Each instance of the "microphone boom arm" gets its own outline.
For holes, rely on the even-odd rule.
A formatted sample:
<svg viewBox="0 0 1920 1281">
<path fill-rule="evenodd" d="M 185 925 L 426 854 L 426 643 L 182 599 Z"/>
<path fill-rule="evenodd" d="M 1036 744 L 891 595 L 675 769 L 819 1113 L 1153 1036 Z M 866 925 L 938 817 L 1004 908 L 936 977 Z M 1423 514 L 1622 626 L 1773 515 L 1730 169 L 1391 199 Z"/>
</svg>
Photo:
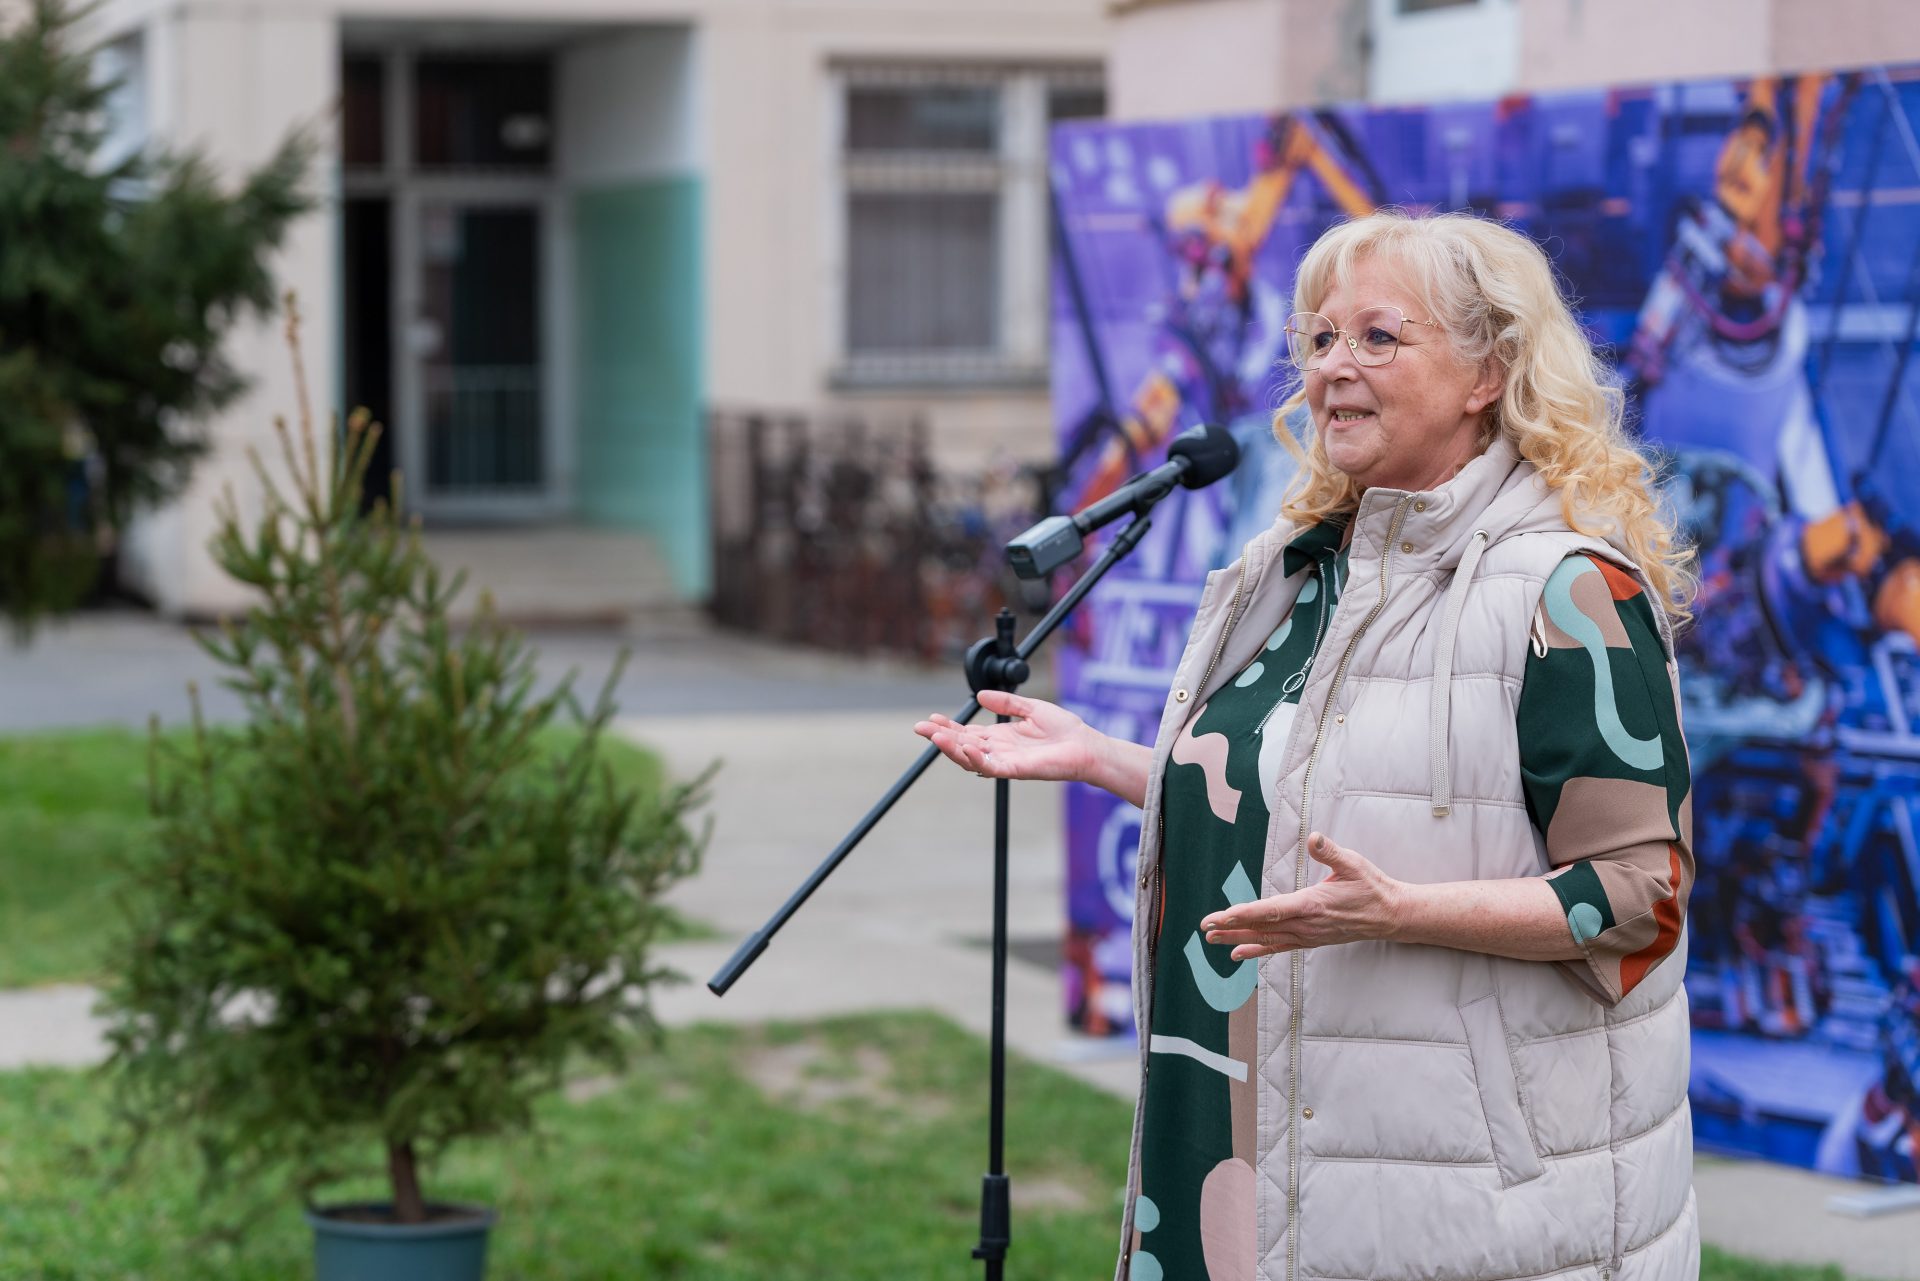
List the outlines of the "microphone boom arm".
<svg viewBox="0 0 1920 1281">
<path fill-rule="evenodd" d="M 1140 519 L 1178 484 L 1195 490 L 1211 484 L 1229 474 L 1237 465 L 1240 448 L 1230 433 L 1217 427 L 1204 425 L 1180 434 L 1169 444 L 1167 462 L 1132 479 L 1075 514 L 1048 516 L 1010 540 L 1006 547 L 1008 559 L 1017 576 L 1027 579 L 1040 578 L 1081 557 L 1087 535 L 1129 513 Z"/>
<path fill-rule="evenodd" d="M 938 748 L 929 745 L 760 929 L 751 934 L 706 984 L 716 996 L 722 996 L 761 955 L 772 938 L 940 755 Z M 1016 647 L 1016 658 L 1028 660 L 1106 573 L 1133 549 L 1150 528 L 1150 519 L 1143 514 L 1125 526 L 1091 567 L 1083 574 Z M 953 719 L 965 725 L 982 710 L 977 698 L 970 699 Z"/>
</svg>

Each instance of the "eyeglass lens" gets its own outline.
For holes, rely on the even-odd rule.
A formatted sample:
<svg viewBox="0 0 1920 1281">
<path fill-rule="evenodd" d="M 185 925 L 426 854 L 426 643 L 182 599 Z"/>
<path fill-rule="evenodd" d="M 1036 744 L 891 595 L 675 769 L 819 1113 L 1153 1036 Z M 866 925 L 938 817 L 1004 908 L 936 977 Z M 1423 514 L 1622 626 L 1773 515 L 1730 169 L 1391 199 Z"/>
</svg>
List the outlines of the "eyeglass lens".
<svg viewBox="0 0 1920 1281">
<path fill-rule="evenodd" d="M 1316 313 L 1295 313 L 1287 324 L 1291 359 L 1302 370 L 1316 369 L 1325 360 L 1335 341 L 1347 341 L 1358 364 L 1366 366 L 1382 365 L 1392 360 L 1397 350 L 1404 317 L 1396 307 L 1378 305 L 1355 313 L 1344 328 L 1336 328 L 1329 319 Z"/>
</svg>

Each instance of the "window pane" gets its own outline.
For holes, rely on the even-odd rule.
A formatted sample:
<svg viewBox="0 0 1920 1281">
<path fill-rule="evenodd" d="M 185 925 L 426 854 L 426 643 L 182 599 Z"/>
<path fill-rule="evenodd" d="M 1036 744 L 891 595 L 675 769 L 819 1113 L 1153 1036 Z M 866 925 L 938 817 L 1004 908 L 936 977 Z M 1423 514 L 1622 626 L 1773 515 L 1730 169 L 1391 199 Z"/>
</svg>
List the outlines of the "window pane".
<svg viewBox="0 0 1920 1281">
<path fill-rule="evenodd" d="M 544 169 L 549 165 L 551 132 L 551 72 L 545 59 L 468 59 L 422 58 L 416 66 L 416 162 L 422 167 L 466 167 Z"/>
<path fill-rule="evenodd" d="M 342 137 L 343 163 L 350 167 L 381 167 L 384 162 L 384 66 L 378 57 L 357 56 L 345 58 L 342 75 L 343 84 Z"/>
<path fill-rule="evenodd" d="M 101 47 L 95 54 L 93 71 L 96 84 L 111 86 L 102 105 L 102 134 L 93 158 L 102 169 L 115 167 L 139 154 L 148 144 L 150 131 L 147 108 L 147 63 L 142 38 L 131 37 Z"/>
<path fill-rule="evenodd" d="M 1072 119 L 1099 118 L 1106 116 L 1106 96 L 1103 88 L 1091 86 L 1056 86 L 1050 88 L 1048 94 L 1048 116 L 1050 124 Z"/>
<path fill-rule="evenodd" d="M 534 209 L 430 203 L 420 209 L 422 332 L 433 335 L 434 345 L 421 356 L 420 370 L 426 402 L 428 482 L 436 490 L 539 488 L 542 478 L 542 360 L 540 338 L 539 213 Z"/>
<path fill-rule="evenodd" d="M 854 151 L 996 151 L 999 131 L 999 90 L 993 86 L 941 86 L 905 87 L 855 85 L 848 90 L 847 149 Z"/>
<path fill-rule="evenodd" d="M 998 196 L 990 193 L 856 193 L 850 197 L 849 248 L 848 342 L 851 353 L 989 351 L 996 346 L 998 294 Z"/>
</svg>

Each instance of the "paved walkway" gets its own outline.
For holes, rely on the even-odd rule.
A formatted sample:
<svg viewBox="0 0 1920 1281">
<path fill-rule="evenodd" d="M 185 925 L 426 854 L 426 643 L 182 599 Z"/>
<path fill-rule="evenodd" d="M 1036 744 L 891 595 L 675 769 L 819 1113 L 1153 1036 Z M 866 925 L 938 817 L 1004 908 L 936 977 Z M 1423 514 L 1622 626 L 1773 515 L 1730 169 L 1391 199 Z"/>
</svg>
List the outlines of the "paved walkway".
<svg viewBox="0 0 1920 1281">
<path fill-rule="evenodd" d="M 573 672 L 582 696 L 598 694 L 623 648 L 631 657 L 613 693 L 620 709 L 645 716 L 686 715 L 733 711 L 783 713 L 941 707 L 951 710 L 968 696 L 957 666 L 949 671 L 886 658 L 856 660 L 782 646 L 714 630 L 681 613 L 636 620 L 623 628 L 549 628 L 528 630 L 544 684 Z M 0 733 L 98 725 L 145 726 L 151 714 L 168 724 L 184 723 L 188 715 L 188 684 L 196 683 L 208 717 L 232 720 L 242 712 L 238 698 L 218 684 L 220 672 L 185 629 L 134 609 L 90 613 L 42 628 L 24 649 L 0 633 Z"/>
<path fill-rule="evenodd" d="M 885 1008 L 931 1008 L 982 1034 L 988 1023 L 990 895 L 991 792 L 985 784 L 939 764 L 817 894 L 724 1000 L 703 985 L 743 937 L 776 907 L 922 746 L 909 729 L 917 713 L 958 704 L 965 692 L 945 674 L 806 656 L 703 634 L 639 634 L 640 661 L 622 689 L 623 731 L 654 745 L 683 775 L 720 760 L 713 798 L 714 836 L 702 873 L 671 896 L 681 910 L 726 932 L 727 942 L 676 944 L 664 957 L 693 980 L 660 996 L 659 1010 L 670 1023 L 798 1018 Z M 1920 1213 L 1860 1221 L 1831 1214 L 1826 1199 L 1859 1186 L 1777 1166 L 1702 1158 L 1695 1171 L 1705 1237 L 1733 1251 L 1761 1258 L 1842 1265 L 1849 1277 L 1920 1281 Z M 1126 1097 L 1134 1087 L 1133 1049 L 1075 1037 L 1065 1027 L 1059 981 L 1051 969 L 1016 961 L 1008 974 L 1009 1040 L 1015 1049 Z M 1036 784 L 1015 789 L 1011 931 L 1016 940 L 1057 938 L 1064 911 L 1059 790 Z M 23 688 L 70 664 L 77 675 L 110 653 L 129 655 L 168 629 L 143 622 L 133 633 L 105 626 L 80 638 L 95 662 L 38 653 L 23 670 L 0 654 L 0 729 L 38 713 L 44 723 L 139 718 L 124 702 L 154 697 L 154 681 L 127 680 L 114 697 L 79 690 L 59 717 L 55 699 L 21 700 Z M 85 988 L 52 988 L 0 995 L 0 1065 L 91 1062 L 101 1051 Z M 586 633 L 541 639 L 546 658 L 604 671 L 614 640 Z M 193 666 L 192 652 L 175 649 L 157 666 L 175 680 Z M 1017 1180 L 1021 1156 L 1016 1134 L 1008 1158 Z"/>
</svg>

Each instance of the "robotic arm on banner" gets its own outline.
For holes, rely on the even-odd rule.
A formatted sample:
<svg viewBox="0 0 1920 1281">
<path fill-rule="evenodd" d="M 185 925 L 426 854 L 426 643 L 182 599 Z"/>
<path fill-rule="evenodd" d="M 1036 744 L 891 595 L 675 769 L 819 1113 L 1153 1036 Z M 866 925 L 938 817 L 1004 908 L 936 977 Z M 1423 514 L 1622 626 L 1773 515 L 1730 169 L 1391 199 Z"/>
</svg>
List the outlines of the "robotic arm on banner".
<svg viewBox="0 0 1920 1281">
<path fill-rule="evenodd" d="M 1885 450 L 1892 433 L 1920 313 L 1920 256 L 1917 252 L 1907 280 L 1907 298 L 1886 300 L 1907 309 L 1905 338 L 1898 349 L 1863 463 L 1847 474 L 1836 449 L 1824 449 L 1836 480 L 1830 503 L 1797 504 L 1796 519 L 1780 534 L 1769 560 L 1770 596 L 1777 618 L 1792 639 L 1833 641 L 1831 633 L 1795 625 L 1796 606 L 1804 613 L 1807 596 L 1839 587 L 1858 594 L 1853 643 L 1832 656 L 1868 662 L 1867 652 L 1880 636 L 1899 635 L 1920 647 L 1920 535 L 1884 489 Z M 1811 185 L 1804 176 L 1808 163 L 1826 158 L 1810 152 L 1822 76 L 1802 77 L 1794 100 L 1802 164 L 1784 174 L 1777 147 L 1764 182 L 1757 182 L 1758 157 L 1745 153 L 1722 158 L 1732 196 L 1752 193 L 1747 205 L 1756 246 L 1779 243 L 1788 274 L 1781 283 L 1797 288 L 1804 275 L 1809 243 L 1816 243 L 1832 165 L 1823 163 Z M 1746 264 L 1734 259 L 1742 287 L 1776 288 L 1764 275 L 1765 257 Z M 1871 160 L 1847 251 L 1850 258 L 1870 208 L 1874 177 Z M 1830 293 L 1836 314 L 1844 307 L 1853 261 L 1838 261 L 1828 272 L 1841 283 Z M 1828 115 L 1830 139 L 1853 101 L 1858 80 L 1850 78 Z M 1890 91 L 1871 146 L 1876 154 L 1883 148 L 1892 113 L 1903 109 Z M 1837 325 L 1820 357 L 1802 362 L 1826 373 Z M 1767 200 L 1784 183 L 1779 204 Z M 1824 416 L 1824 406 L 1814 404 L 1815 416 Z M 1826 444 L 1825 432 L 1811 436 Z"/>
<path fill-rule="evenodd" d="M 1829 172 L 1821 167 L 1816 181 L 1809 183 L 1820 104 L 1830 76 L 1806 75 L 1788 82 L 1764 78 L 1752 84 L 1737 124 L 1724 141 L 1715 166 L 1714 198 L 1683 201 L 1668 255 L 1644 302 L 1628 358 L 1629 368 L 1644 390 L 1662 382 L 1674 346 L 1702 337 L 1722 345 L 1737 367 L 1753 368 L 1770 356 L 1805 277 L 1810 246 L 1817 243 Z M 1830 147 L 1845 113 L 1843 104 L 1830 113 L 1826 144 Z"/>
<path fill-rule="evenodd" d="M 1255 173 L 1244 187 L 1230 188 L 1210 180 L 1175 189 L 1168 197 L 1160 223 L 1176 272 L 1156 348 L 1155 368 L 1137 385 L 1124 414 L 1102 405 L 1074 433 L 1061 464 L 1068 471 L 1091 449 L 1098 448 L 1096 461 L 1073 505 L 1084 505 L 1108 496 L 1172 435 L 1190 407 L 1202 421 L 1228 423 L 1248 408 L 1240 389 L 1246 364 L 1255 359 L 1264 367 L 1277 359 L 1286 301 L 1274 294 L 1267 316 L 1261 313 L 1263 288 L 1256 278 L 1256 260 L 1300 176 L 1310 173 L 1341 212 L 1360 217 L 1379 207 L 1365 166 L 1332 117 L 1277 116 L 1256 157 Z M 1085 311 L 1077 317 L 1088 343 L 1098 342 Z"/>
<path fill-rule="evenodd" d="M 1879 636 L 1896 633 L 1920 645 L 1920 538 L 1875 483 L 1906 361 L 1899 359 L 1865 464 L 1850 475 L 1823 424 L 1826 413 L 1813 371 L 1826 369 L 1833 343 L 1816 359 L 1805 306 L 1844 126 L 1860 90 L 1860 77 L 1805 76 L 1754 80 L 1716 160 L 1712 198 L 1691 198 L 1681 205 L 1670 250 L 1646 297 L 1624 363 L 1646 432 L 1675 447 L 1695 490 L 1743 471 L 1785 498 L 1758 536 L 1729 529 L 1695 529 L 1702 556 L 1702 608 L 1751 615 L 1745 631 L 1764 627 L 1778 645 L 1745 646 L 1748 661 L 1773 648 L 1778 676 L 1746 673 L 1735 684 L 1772 685 L 1774 702 L 1819 703 L 1814 672 L 1864 667 Z M 1871 203 L 1869 190 L 1848 233 L 1849 257 Z M 1855 263 L 1828 263 L 1825 274 L 1844 283 Z M 1844 284 L 1830 291 L 1836 313 L 1848 296 Z M 1722 513 L 1738 505 L 1723 500 L 1709 505 Z M 1730 580 L 1754 575 L 1750 590 Z M 1901 110 L 1890 93 L 1886 112 Z M 1920 308 L 1918 295 L 1899 301 Z"/>
</svg>

